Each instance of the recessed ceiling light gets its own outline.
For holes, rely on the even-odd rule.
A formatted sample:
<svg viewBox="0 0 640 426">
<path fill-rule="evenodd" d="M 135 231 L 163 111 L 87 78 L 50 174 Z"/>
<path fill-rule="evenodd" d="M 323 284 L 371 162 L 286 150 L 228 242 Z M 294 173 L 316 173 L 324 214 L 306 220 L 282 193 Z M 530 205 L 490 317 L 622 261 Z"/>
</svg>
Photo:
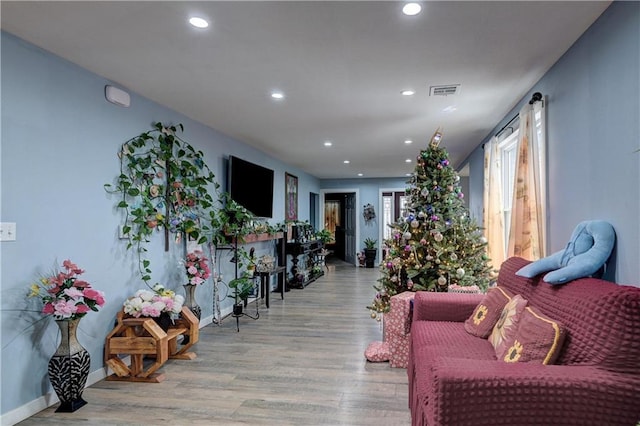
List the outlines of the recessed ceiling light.
<svg viewBox="0 0 640 426">
<path fill-rule="evenodd" d="M 421 9 L 421 5 L 417 3 L 407 3 L 403 8 L 402 10 L 404 14 L 410 16 L 414 16 L 420 13 Z"/>
<path fill-rule="evenodd" d="M 408 144 L 412 144 L 413 141 L 408 139 L 403 142 L 408 145 Z"/>
<path fill-rule="evenodd" d="M 272 98 L 275 99 L 279 100 L 284 99 L 284 94 L 281 92 L 272 92 L 271 95 Z"/>
<path fill-rule="evenodd" d="M 412 160 L 409 158 L 408 158 L 404 161 L 407 163 L 411 163 Z"/>
<path fill-rule="evenodd" d="M 411 90 L 404 90 L 400 93 L 404 96 L 411 96 L 415 94 L 415 91 Z"/>
<path fill-rule="evenodd" d="M 192 17 L 189 19 L 189 23 L 193 26 L 197 28 L 206 28 L 210 25 L 209 24 L 205 19 L 198 17 Z"/>
<path fill-rule="evenodd" d="M 349 164 L 350 162 L 350 160 L 344 160 L 343 163 L 345 164 Z"/>
<path fill-rule="evenodd" d="M 443 112 L 447 112 L 447 113 L 456 111 L 457 109 L 457 107 L 453 105 L 450 105 L 443 109 Z"/>
<path fill-rule="evenodd" d="M 406 173 L 405 176 L 411 176 L 411 173 Z"/>
<path fill-rule="evenodd" d="M 324 144 L 324 146 L 328 147 L 332 146 L 332 142 L 330 141 L 325 141 Z"/>
<path fill-rule="evenodd" d="M 358 173 L 357 176 L 362 177 L 363 175 L 363 173 Z"/>
</svg>

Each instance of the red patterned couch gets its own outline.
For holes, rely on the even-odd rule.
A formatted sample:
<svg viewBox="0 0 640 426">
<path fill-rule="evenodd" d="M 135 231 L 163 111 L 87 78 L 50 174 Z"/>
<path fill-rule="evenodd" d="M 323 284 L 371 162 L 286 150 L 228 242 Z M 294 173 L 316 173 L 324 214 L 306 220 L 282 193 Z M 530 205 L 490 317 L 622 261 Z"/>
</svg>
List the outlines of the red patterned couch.
<svg viewBox="0 0 640 426">
<path fill-rule="evenodd" d="M 566 328 L 566 335 L 553 365 L 544 365 L 540 362 L 507 362 L 497 359 L 495 349 L 486 338 L 476 337 L 465 330 L 465 321 L 474 313 L 484 295 L 419 292 L 415 295 L 408 370 L 409 384 L 409 403 L 413 425 L 459 426 L 464 425 L 577 425 L 616 425 L 635 426 L 640 420 L 640 288 L 622 285 L 591 278 L 582 278 L 563 285 L 552 286 L 544 282 L 540 276 L 530 279 L 515 276 L 516 271 L 530 262 L 520 258 L 510 258 L 503 264 L 498 277 L 498 287 L 520 295 L 546 316 L 555 320 Z"/>
</svg>

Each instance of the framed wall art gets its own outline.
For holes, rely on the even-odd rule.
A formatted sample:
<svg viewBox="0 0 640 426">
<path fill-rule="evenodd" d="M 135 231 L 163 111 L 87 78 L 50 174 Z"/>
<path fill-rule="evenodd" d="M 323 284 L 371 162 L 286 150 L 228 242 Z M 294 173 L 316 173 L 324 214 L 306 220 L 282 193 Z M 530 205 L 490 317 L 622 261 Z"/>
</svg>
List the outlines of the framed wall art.
<svg viewBox="0 0 640 426">
<path fill-rule="evenodd" d="M 285 172 L 285 220 L 298 220 L 298 178 L 295 176 Z"/>
</svg>

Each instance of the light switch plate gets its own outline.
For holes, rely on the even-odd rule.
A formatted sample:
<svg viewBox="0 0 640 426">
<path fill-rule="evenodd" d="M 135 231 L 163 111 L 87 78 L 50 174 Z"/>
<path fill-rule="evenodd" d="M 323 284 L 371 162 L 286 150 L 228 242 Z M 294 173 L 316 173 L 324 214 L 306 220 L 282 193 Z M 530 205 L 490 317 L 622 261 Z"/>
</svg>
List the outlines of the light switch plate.
<svg viewBox="0 0 640 426">
<path fill-rule="evenodd" d="M 16 241 L 16 222 L 0 222 L 0 241 Z"/>
</svg>

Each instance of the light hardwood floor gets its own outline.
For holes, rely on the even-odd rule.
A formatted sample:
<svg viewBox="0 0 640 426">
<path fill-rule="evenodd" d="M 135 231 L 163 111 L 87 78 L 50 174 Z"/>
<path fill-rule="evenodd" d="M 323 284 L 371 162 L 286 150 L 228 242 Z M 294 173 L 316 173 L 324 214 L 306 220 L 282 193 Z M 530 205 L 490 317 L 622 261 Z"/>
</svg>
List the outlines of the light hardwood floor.
<svg viewBox="0 0 640 426">
<path fill-rule="evenodd" d="M 334 261 L 325 275 L 304 289 L 287 291 L 284 302 L 276 292 L 271 294 L 270 310 L 260 305 L 260 318 L 256 321 L 242 317 L 238 334 L 234 317 L 226 317 L 220 326 L 211 324 L 201 329 L 200 340 L 194 347 L 198 357 L 191 361 L 169 360 L 161 370 L 167 376 L 164 382 L 154 384 L 101 381 L 86 389 L 83 396 L 89 403 L 74 413 L 54 413 L 55 405 L 24 421 L 20 425 L 72 424 L 95 425 L 345 425 L 410 425 L 410 416 L 407 406 L 407 370 L 388 367 L 388 363 L 368 363 L 363 354 L 369 342 L 382 339 L 379 324 L 370 319 L 366 306 L 376 292 L 372 287 L 378 277 L 378 269 L 358 268 Z M 252 315 L 256 311 L 252 303 L 248 309 Z"/>
</svg>

